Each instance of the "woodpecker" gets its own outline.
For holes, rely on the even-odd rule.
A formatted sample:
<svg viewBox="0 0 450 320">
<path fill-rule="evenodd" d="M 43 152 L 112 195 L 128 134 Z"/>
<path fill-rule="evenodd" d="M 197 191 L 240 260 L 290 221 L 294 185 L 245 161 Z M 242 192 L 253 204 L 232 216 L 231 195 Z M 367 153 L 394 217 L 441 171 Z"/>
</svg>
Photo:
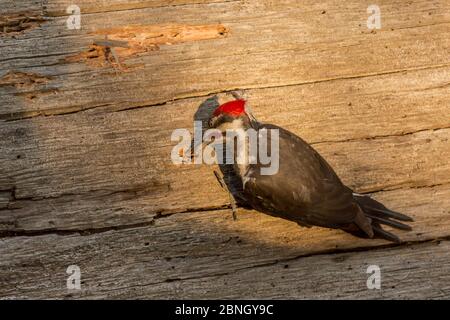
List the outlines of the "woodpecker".
<svg viewBox="0 0 450 320">
<path fill-rule="evenodd" d="M 307 227 L 316 226 L 328 228 L 339 229 L 361 238 L 380 238 L 395 242 L 400 242 L 399 237 L 392 233 L 383 229 L 382 224 L 402 230 L 412 230 L 410 226 L 398 221 L 414 221 L 411 217 L 389 209 L 379 202 L 366 195 L 359 194 L 343 184 L 333 169 L 315 149 L 298 136 L 287 130 L 275 125 L 262 123 L 256 120 L 247 107 L 244 99 L 239 98 L 223 104 L 215 109 L 208 122 L 209 127 L 219 130 L 223 135 L 229 130 L 241 130 L 246 131 L 251 128 L 257 131 L 274 129 L 278 130 L 279 164 L 278 171 L 272 175 L 263 175 L 260 170 L 263 165 L 258 161 L 254 163 L 246 162 L 233 166 L 234 174 L 239 178 L 242 189 L 239 198 L 244 200 L 247 206 L 264 213 L 295 222 L 301 226 Z M 249 148 L 246 144 L 240 148 Z M 268 135 L 269 141 L 272 136 Z M 271 145 L 270 140 L 267 145 Z"/>
</svg>

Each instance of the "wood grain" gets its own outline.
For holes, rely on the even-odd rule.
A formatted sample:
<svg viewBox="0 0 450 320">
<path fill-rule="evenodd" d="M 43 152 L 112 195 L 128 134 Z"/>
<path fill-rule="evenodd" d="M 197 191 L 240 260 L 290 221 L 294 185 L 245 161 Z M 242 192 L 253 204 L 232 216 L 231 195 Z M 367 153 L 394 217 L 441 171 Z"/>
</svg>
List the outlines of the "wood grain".
<svg viewBox="0 0 450 320">
<path fill-rule="evenodd" d="M 77 0 L 82 12 L 80 30 L 66 29 L 68 0 L 0 0 L 0 239 L 0 298 L 450 298 L 449 276 L 450 154 L 450 37 L 450 6 L 447 0 L 380 1 L 382 28 L 373 32 L 366 27 L 368 3 L 358 0 L 342 1 L 200 0 L 150 1 L 119 0 L 103 1 Z M 283 126 L 307 140 L 330 162 L 345 183 L 359 192 L 366 192 L 389 207 L 414 217 L 413 232 L 397 232 L 404 242 L 398 246 L 381 240 L 362 240 L 339 231 L 319 228 L 304 229 L 293 223 L 239 208 L 237 222 L 231 220 L 230 200 L 213 175 L 214 165 L 174 165 L 170 159 L 173 129 L 192 128 L 194 120 L 206 120 L 216 103 L 226 98 L 226 91 L 242 88 L 257 119 Z M 82 291 L 67 291 L 65 269 L 73 263 L 82 267 Z M 382 266 L 382 290 L 368 290 L 366 268 L 370 263 Z M 102 63 L 86 63 L 86 52 L 98 45 L 106 53 L 92 56 Z M 123 33 L 131 28 L 140 35 Z M 187 32 L 180 40 L 177 31 Z"/>
<path fill-rule="evenodd" d="M 391 1 L 385 4 L 384 28 L 372 34 L 365 25 L 367 19 L 366 4 L 352 0 L 343 9 L 335 0 L 321 5 L 314 1 L 300 2 L 292 1 L 276 2 L 270 1 L 246 2 L 235 1 L 210 4 L 190 4 L 174 7 L 141 8 L 133 10 L 86 14 L 82 19 L 82 30 L 68 30 L 65 26 L 66 17 L 54 17 L 40 28 L 23 34 L 19 47 L 14 46 L 14 39 L 2 39 L 0 74 L 17 68 L 55 78 L 53 82 L 42 88 L 45 93 L 52 89 L 53 94 L 39 94 L 31 101 L 23 101 L 22 95 L 2 95 L 3 103 L 13 110 L 5 110 L 2 114 L 36 112 L 57 113 L 109 105 L 126 107 L 158 104 L 166 101 L 238 88 L 273 87 L 367 76 L 449 65 L 449 8 L 445 1 L 415 1 L 413 6 L 404 6 L 403 1 Z M 179 24 L 220 24 L 231 30 L 226 38 L 184 43 L 165 47 L 158 51 L 152 51 L 129 62 L 137 67 L 133 72 L 117 72 L 112 68 L 93 69 L 83 63 L 62 63 L 66 57 L 86 51 L 95 39 L 89 32 L 132 25 L 166 25 Z"/>
<path fill-rule="evenodd" d="M 160 120 L 140 109 L 131 111 L 96 115 L 76 114 L 51 118 L 40 118 L 33 121 L 31 126 L 28 120 L 8 123 L 0 129 L 1 135 L 7 138 L 1 142 L 1 147 L 5 152 L 1 155 L 0 162 L 6 170 L 0 173 L 0 181 L 3 188 L 14 188 L 17 205 L 13 202 L 10 206 L 21 208 L 21 200 L 49 199 L 70 196 L 65 200 L 88 199 L 94 203 L 102 203 L 106 198 L 135 201 L 139 198 L 150 218 L 154 213 L 179 212 L 201 208 L 219 207 L 229 203 L 229 199 L 220 186 L 213 173 L 214 167 L 203 165 L 174 165 L 170 159 L 170 152 L 176 142 L 170 142 L 171 128 L 166 130 L 149 126 L 149 123 L 161 123 L 168 113 L 159 113 Z M 448 138 L 450 129 L 433 130 L 400 136 L 383 137 L 378 139 L 320 143 L 315 146 L 334 167 L 345 183 L 359 192 L 365 192 L 406 187 L 417 187 L 448 183 L 450 178 Z M 66 209 L 72 214 L 87 209 L 81 200 L 81 208 L 71 205 L 65 209 L 59 206 L 64 200 L 49 201 L 56 207 L 50 211 L 63 217 Z M 115 216 L 124 215 L 125 220 L 134 219 L 126 207 L 119 208 Z M 108 215 L 103 219 L 98 219 L 96 227 L 101 227 L 109 220 Z M 21 211 L 11 210 L 2 215 L 15 217 Z M 181 114 L 170 123 L 176 127 L 179 119 L 189 119 Z M 41 222 L 46 221 L 47 210 L 43 215 Z M 94 206 L 88 214 L 98 211 Z M 59 225 L 65 222 L 51 220 Z M 24 202 L 28 204 L 34 206 L 33 202 Z M 83 224 L 83 218 L 77 224 Z"/>
<path fill-rule="evenodd" d="M 252 212 L 242 211 L 238 213 L 239 221 L 233 221 L 228 210 L 186 214 L 177 214 L 156 220 L 152 226 L 80 236 L 51 234 L 39 236 L 6 238 L 1 240 L 0 252 L 3 258 L 0 264 L 0 297 L 42 298 L 47 297 L 58 298 L 71 297 L 65 286 L 65 270 L 69 265 L 76 264 L 82 269 L 83 290 L 74 293 L 74 298 L 122 298 L 126 297 L 155 298 L 192 298 L 297 297 L 357 297 L 361 298 L 389 296 L 413 297 L 422 293 L 432 297 L 442 296 L 437 288 L 446 288 L 446 282 L 441 279 L 448 277 L 448 243 L 436 250 L 426 246 L 416 252 L 407 246 L 396 250 L 366 251 L 385 243 L 380 240 L 367 241 L 355 238 L 342 232 L 317 228 L 305 229 L 287 221 Z M 377 293 L 366 290 L 365 283 L 367 276 L 363 267 L 368 264 L 376 264 L 386 268 L 387 285 L 408 275 L 412 277 L 395 290 L 387 289 Z M 415 231 L 424 231 L 423 235 L 417 236 L 412 232 L 404 233 L 403 238 L 416 240 L 448 234 L 448 213 L 438 221 L 419 218 Z M 434 285 L 427 291 L 422 287 L 425 279 Z M 429 232 L 424 230 L 434 224 L 436 230 Z M 365 252 L 356 253 L 351 251 L 358 247 Z M 304 257 L 320 253 L 325 254 L 308 258 Z M 288 270 L 284 270 L 284 265 L 289 265 Z M 298 290 L 306 286 L 307 290 Z M 333 282 L 336 288 L 332 290 Z"/>
</svg>

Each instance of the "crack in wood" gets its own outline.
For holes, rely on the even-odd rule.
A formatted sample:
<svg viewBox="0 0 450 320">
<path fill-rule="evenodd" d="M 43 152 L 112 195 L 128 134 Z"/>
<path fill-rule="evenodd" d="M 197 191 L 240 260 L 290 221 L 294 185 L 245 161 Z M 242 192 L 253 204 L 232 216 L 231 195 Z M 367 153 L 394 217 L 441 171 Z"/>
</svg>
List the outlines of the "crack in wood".
<svg viewBox="0 0 450 320">
<path fill-rule="evenodd" d="M 400 243 L 391 243 L 374 246 L 364 246 L 352 248 L 347 248 L 339 249 L 339 248 L 317 251 L 315 252 L 282 259 L 276 259 L 265 263 L 257 264 L 235 269 L 229 272 L 215 274 L 204 276 L 184 278 L 170 278 L 161 282 L 171 282 L 192 280 L 206 278 L 230 275 L 238 272 L 256 268 L 261 268 L 294 261 L 300 259 L 317 256 L 326 255 L 337 255 L 349 253 L 353 253 L 373 251 L 380 251 L 385 249 L 398 248 L 406 248 L 419 245 L 438 243 L 445 241 L 450 241 L 450 236 L 445 236 L 443 237 L 435 238 L 415 241 L 411 241 Z"/>
<path fill-rule="evenodd" d="M 358 141 L 371 140 L 381 139 L 385 138 L 394 137 L 400 137 L 412 135 L 423 132 L 433 131 L 444 130 L 450 129 L 450 126 L 446 126 L 444 127 L 428 128 L 415 131 L 409 131 L 398 134 L 378 135 L 371 136 L 365 137 L 361 137 L 354 139 L 354 138 L 339 140 L 331 140 L 315 141 L 311 141 L 310 144 L 312 145 L 316 145 L 332 143 L 342 143 Z"/>
<path fill-rule="evenodd" d="M 107 107 L 114 104 L 109 103 L 105 103 L 107 104 L 102 104 L 90 106 L 91 107 L 86 107 L 82 110 L 79 109 L 79 106 L 75 106 L 71 108 L 52 109 L 50 113 L 49 110 L 28 111 L 24 112 L 18 112 L 0 115 L 0 121 L 2 120 L 6 122 L 11 122 L 24 120 L 31 119 L 37 117 L 59 116 L 63 116 L 65 115 L 78 113 L 83 111 L 87 111 L 93 109 Z"/>
<path fill-rule="evenodd" d="M 12 231 L 8 230 L 4 230 L 0 231 L 0 238 L 21 237 L 27 236 L 28 237 L 35 236 L 39 236 L 52 234 L 64 236 L 73 235 L 77 235 L 84 236 L 112 231 L 117 231 L 135 228 L 146 227 L 150 226 L 154 224 L 154 219 L 150 220 L 151 221 L 133 224 L 123 225 L 108 226 L 99 228 L 75 229 L 54 229 L 52 228 L 36 230 L 16 230 Z"/>
<path fill-rule="evenodd" d="M 229 207 L 226 205 L 221 206 L 198 208 L 189 208 L 179 211 L 165 211 L 161 210 L 155 213 L 151 220 L 132 224 L 107 226 L 98 228 L 74 229 L 65 229 L 51 228 L 31 230 L 20 229 L 14 230 L 0 230 L 0 238 L 6 238 L 28 236 L 39 236 L 53 234 L 65 236 L 77 234 L 75 235 L 85 236 L 112 231 L 117 231 L 138 228 L 146 227 L 154 225 L 156 220 L 166 218 L 176 214 L 190 213 L 195 212 L 206 212 L 222 210 Z"/>
<path fill-rule="evenodd" d="M 150 182 L 146 185 L 141 185 L 134 187 L 126 189 L 120 190 L 104 190 L 100 189 L 94 190 L 89 190 L 85 192 L 81 193 L 62 193 L 57 195 L 51 196 L 39 197 L 27 196 L 17 196 L 16 192 L 17 186 L 15 186 L 11 189 L 13 193 L 13 197 L 12 200 L 16 202 L 21 201 L 42 201 L 52 199 L 57 199 L 67 197 L 82 196 L 95 194 L 98 198 L 108 197 L 119 194 L 128 194 L 134 197 L 145 194 L 149 191 L 153 191 L 157 188 L 161 188 L 165 190 L 170 191 L 170 183 L 166 182 L 160 182 L 156 180 Z"/>
<path fill-rule="evenodd" d="M 213 4 L 217 5 L 221 4 L 236 3 L 241 3 L 243 0 L 226 0 L 210 1 L 206 2 L 202 1 L 196 2 L 187 1 L 184 4 L 183 1 L 178 0 L 179 3 L 173 3 L 174 1 L 166 4 L 162 3 L 159 5 L 155 5 L 155 0 L 149 1 L 141 1 L 134 3 L 124 3 L 122 4 L 108 3 L 108 5 L 104 7 L 103 6 L 104 10 L 98 10 L 99 6 L 89 7 L 87 5 L 83 6 L 83 15 L 99 14 L 110 13 L 115 13 L 119 12 L 140 10 L 151 9 L 157 9 L 166 8 L 173 9 L 178 7 L 193 6 L 207 6 Z M 54 17 L 64 17 L 70 15 L 63 10 L 55 10 L 53 11 L 47 11 L 45 16 Z"/>
<path fill-rule="evenodd" d="M 361 194 L 366 194 L 368 195 L 375 194 L 388 191 L 392 191 L 404 189 L 414 189 L 431 188 L 443 186 L 448 184 L 450 183 L 435 183 L 437 184 L 432 184 L 424 186 L 419 185 L 417 186 L 412 186 L 404 187 L 406 186 L 401 186 L 397 188 L 381 188 L 373 191 L 359 192 Z"/>
<path fill-rule="evenodd" d="M 446 241 L 450 241 L 450 236 L 437 238 L 399 243 L 392 243 L 375 246 L 365 246 L 353 248 L 333 249 L 318 251 L 312 253 L 295 256 L 282 259 L 276 259 L 272 261 L 252 265 L 241 268 L 237 268 L 231 271 L 195 277 L 177 278 L 168 278 L 163 281 L 147 284 L 143 284 L 139 286 L 147 286 L 158 285 L 162 283 L 178 282 L 208 278 L 225 276 L 247 270 L 251 270 L 257 268 L 262 268 L 279 264 L 285 264 L 297 260 L 317 256 L 325 255 L 329 256 L 338 255 L 349 253 L 349 254 L 361 252 L 378 251 L 395 248 L 406 248 L 419 245 L 424 245 Z"/>
<path fill-rule="evenodd" d="M 155 212 L 151 220 L 137 223 L 136 224 L 116 225 L 97 228 L 75 229 L 63 229 L 53 228 L 29 230 L 4 230 L 0 231 L 0 238 L 6 238 L 22 236 L 38 236 L 51 234 L 64 235 L 69 235 L 78 234 L 83 236 L 111 231 L 125 230 L 150 226 L 154 224 L 156 220 L 170 217 L 179 214 L 218 211 L 232 208 L 231 203 L 219 206 L 201 207 L 195 207 L 179 209 L 167 210 L 162 209 Z M 413 189 L 419 189 L 432 188 L 438 186 L 442 186 L 447 184 L 436 184 L 436 185 L 413 187 Z M 17 202 L 15 194 L 15 187 L 10 190 L 5 190 L 11 193 L 12 203 Z M 18 201 L 41 201 L 46 199 L 35 199 L 31 198 L 25 200 L 21 199 Z M 380 191 L 370 192 L 372 194 L 383 191 L 394 191 L 392 190 L 378 190 Z M 9 207 L 5 210 L 12 210 L 14 209 Z M 127 191 L 119 191 L 123 193 Z"/>
<path fill-rule="evenodd" d="M 223 94 L 234 91 L 260 90 L 269 89 L 274 89 L 300 86 L 351 79 L 361 79 L 394 74 L 412 71 L 416 71 L 446 68 L 450 67 L 450 64 L 438 64 L 440 65 L 426 66 L 413 68 L 394 70 L 376 73 L 350 76 L 346 76 L 295 83 L 264 86 L 256 86 L 240 87 L 226 88 L 205 92 L 198 92 L 194 94 L 188 94 L 176 96 L 169 100 L 161 101 L 150 104 L 134 105 L 135 106 L 124 107 L 111 112 L 125 112 L 131 110 L 156 107 L 159 106 L 166 105 L 172 102 L 181 101 L 191 99 L 203 98 L 219 94 Z M 109 103 L 96 106 L 85 107 L 75 106 L 72 108 L 66 108 L 71 111 L 64 112 L 65 109 L 51 109 L 32 112 L 18 112 L 11 114 L 0 114 L 0 120 L 9 121 L 17 121 L 40 116 L 56 116 L 81 112 L 99 107 L 112 106 L 115 104 Z M 332 142 L 339 142 L 337 141 L 329 141 Z M 436 87 L 432 89 L 439 88 L 440 87 Z"/>
<path fill-rule="evenodd" d="M 446 241 L 450 241 L 450 236 L 401 243 L 392 243 L 375 246 L 365 246 L 353 248 L 333 249 L 318 251 L 312 253 L 304 254 L 292 257 L 288 257 L 283 259 L 276 259 L 262 263 L 249 265 L 249 266 L 238 268 L 228 271 L 204 275 L 185 277 L 167 278 L 161 281 L 141 284 L 136 284 L 124 287 L 117 287 L 113 289 L 115 291 L 139 287 L 141 288 L 155 286 L 165 283 L 181 282 L 185 281 L 205 279 L 228 276 L 240 272 L 257 268 L 261 268 L 273 266 L 279 264 L 284 264 L 301 259 L 319 256 L 332 256 L 346 254 L 350 254 L 362 252 L 377 251 L 381 251 L 387 249 L 406 248 L 424 245 L 429 245 Z M 111 290 L 104 290 L 105 293 Z"/>
</svg>

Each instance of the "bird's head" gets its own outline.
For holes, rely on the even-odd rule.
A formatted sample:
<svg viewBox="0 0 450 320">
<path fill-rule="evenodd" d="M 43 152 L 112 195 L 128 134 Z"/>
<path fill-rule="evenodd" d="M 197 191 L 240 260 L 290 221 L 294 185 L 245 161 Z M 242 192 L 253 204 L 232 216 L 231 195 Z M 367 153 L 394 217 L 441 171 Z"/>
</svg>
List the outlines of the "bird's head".
<svg viewBox="0 0 450 320">
<path fill-rule="evenodd" d="M 237 99 L 239 100 L 230 101 L 223 104 L 216 108 L 208 122 L 209 127 L 218 129 L 223 132 L 230 128 L 230 130 L 237 129 L 246 129 L 252 126 L 251 120 L 247 112 L 245 107 L 246 101 L 242 99 Z"/>
</svg>

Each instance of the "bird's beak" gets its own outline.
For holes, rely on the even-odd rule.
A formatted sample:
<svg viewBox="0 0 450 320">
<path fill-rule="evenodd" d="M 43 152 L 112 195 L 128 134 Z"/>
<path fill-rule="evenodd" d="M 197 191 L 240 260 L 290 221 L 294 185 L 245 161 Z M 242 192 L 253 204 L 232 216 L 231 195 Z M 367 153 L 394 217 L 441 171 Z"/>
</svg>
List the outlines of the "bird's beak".
<svg viewBox="0 0 450 320">
<path fill-rule="evenodd" d="M 198 152 L 200 152 L 207 146 L 213 142 L 214 141 L 203 141 L 202 143 L 197 145 L 192 148 L 191 149 L 191 160 L 198 155 Z"/>
</svg>

